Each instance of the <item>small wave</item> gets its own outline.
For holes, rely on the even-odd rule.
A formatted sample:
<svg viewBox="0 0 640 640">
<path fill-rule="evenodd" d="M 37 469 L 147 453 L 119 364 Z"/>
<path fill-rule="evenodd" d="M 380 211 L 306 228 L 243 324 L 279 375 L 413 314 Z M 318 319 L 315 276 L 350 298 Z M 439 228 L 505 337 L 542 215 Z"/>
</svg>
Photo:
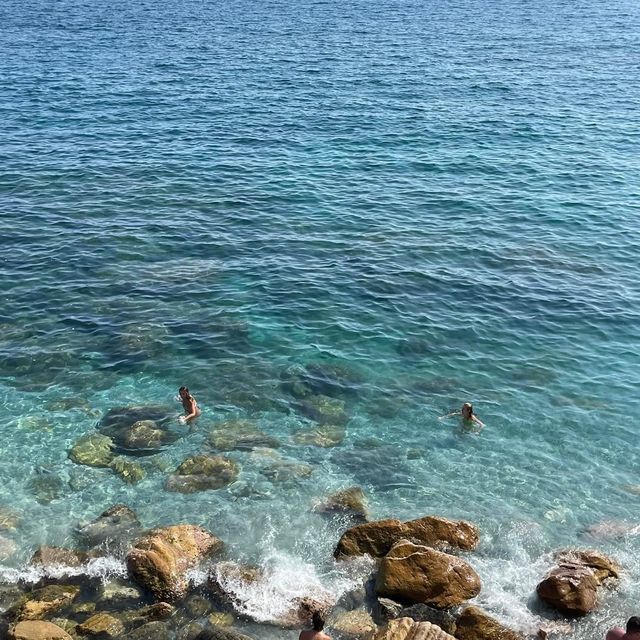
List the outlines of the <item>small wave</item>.
<svg viewBox="0 0 640 640">
<path fill-rule="evenodd" d="M 112 556 L 105 556 L 92 559 L 80 566 L 57 565 L 41 566 L 27 566 L 15 568 L 0 566 L 0 583 L 6 583 L 13 584 L 17 583 L 34 584 L 44 579 L 57 579 L 79 576 L 85 576 L 99 579 L 104 582 L 113 578 L 126 578 L 127 570 L 124 562 Z"/>
<path fill-rule="evenodd" d="M 226 591 L 234 594 L 237 612 L 257 622 L 275 622 L 290 619 L 292 611 L 296 609 L 300 600 L 306 598 L 322 603 L 333 604 L 344 594 L 361 585 L 371 571 L 373 562 L 367 558 L 361 558 L 332 567 L 327 573 L 323 574 L 313 565 L 300 558 L 277 551 L 272 551 L 260 564 L 261 576 L 258 580 L 251 582 L 246 581 L 236 572 L 225 571 L 226 563 L 220 563 L 212 567 L 215 577 Z"/>
</svg>

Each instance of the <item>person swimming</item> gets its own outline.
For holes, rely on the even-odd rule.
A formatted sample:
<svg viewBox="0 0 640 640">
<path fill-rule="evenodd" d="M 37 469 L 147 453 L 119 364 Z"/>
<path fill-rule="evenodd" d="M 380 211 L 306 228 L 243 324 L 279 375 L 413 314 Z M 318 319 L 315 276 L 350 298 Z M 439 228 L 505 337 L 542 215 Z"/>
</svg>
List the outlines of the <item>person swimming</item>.
<svg viewBox="0 0 640 640">
<path fill-rule="evenodd" d="M 463 423 L 470 425 L 476 424 L 480 427 L 485 427 L 484 423 L 477 417 L 473 411 L 472 404 L 467 402 L 463 404 L 461 410 L 450 413 L 440 417 L 439 416 L 439 420 L 455 416 L 461 416 L 463 420 Z"/>
<path fill-rule="evenodd" d="M 185 423 L 197 417 L 202 413 L 198 406 L 195 398 L 190 394 L 189 390 L 186 386 L 182 386 L 179 390 L 178 400 L 182 402 L 182 406 L 187 415 L 180 416 L 178 421 Z"/>
</svg>

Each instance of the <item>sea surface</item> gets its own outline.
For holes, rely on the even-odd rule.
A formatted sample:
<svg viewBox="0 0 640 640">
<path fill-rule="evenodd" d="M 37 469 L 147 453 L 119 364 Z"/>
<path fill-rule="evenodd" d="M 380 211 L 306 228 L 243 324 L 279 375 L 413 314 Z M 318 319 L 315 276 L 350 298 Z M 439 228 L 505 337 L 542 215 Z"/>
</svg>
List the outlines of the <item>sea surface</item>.
<svg viewBox="0 0 640 640">
<path fill-rule="evenodd" d="M 295 596 L 322 587 L 338 595 L 358 581 L 330 559 L 343 524 L 313 510 L 330 492 L 356 484 L 367 494 L 371 517 L 408 519 L 430 514 L 469 519 L 481 530 L 481 546 L 467 558 L 483 578 L 479 604 L 515 629 L 532 630 L 549 614 L 535 605 L 534 590 L 558 548 L 592 546 L 615 556 L 626 568 L 619 589 L 604 594 L 600 611 L 573 624 L 575 640 L 594 639 L 635 612 L 640 593 L 640 465 L 638 450 L 640 422 L 640 6 L 636 1 L 372 0 L 176 0 L 168 3 L 83 0 L 0 0 L 0 506 L 19 513 L 18 528 L 1 531 L 4 580 L 15 580 L 39 544 L 74 545 L 74 529 L 116 502 L 133 507 L 146 527 L 183 522 L 204 525 L 226 541 L 231 558 L 263 564 L 270 572 L 269 590 L 247 595 L 249 611 L 266 619 Z M 188 385 L 204 411 L 189 427 L 173 424 L 179 439 L 157 455 L 135 458 L 147 471 L 140 484 L 129 485 L 109 469 L 76 465 L 67 453 L 112 407 L 167 404 L 178 416 L 177 388 Z M 207 439 L 212 427 L 229 420 L 248 420 L 279 442 L 279 448 L 228 452 L 241 468 L 238 480 L 226 488 L 187 495 L 164 490 L 167 476 L 187 455 L 216 452 Z M 316 447 L 295 434 L 316 426 L 287 382 L 311 371 L 315 387 L 344 405 L 345 437 L 336 447 Z M 465 429 L 456 418 L 437 419 L 469 400 L 486 426 L 480 432 Z"/>
</svg>

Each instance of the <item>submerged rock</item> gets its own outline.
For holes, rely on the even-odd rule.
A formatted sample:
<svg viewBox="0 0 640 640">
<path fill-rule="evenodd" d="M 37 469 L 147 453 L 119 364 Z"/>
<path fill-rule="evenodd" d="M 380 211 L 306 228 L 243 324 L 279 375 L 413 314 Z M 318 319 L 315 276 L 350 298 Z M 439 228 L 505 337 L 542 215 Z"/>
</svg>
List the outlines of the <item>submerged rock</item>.
<svg viewBox="0 0 640 640">
<path fill-rule="evenodd" d="M 408 539 L 438 549 L 449 549 L 472 550 L 477 546 L 479 539 L 478 529 L 474 525 L 465 521 L 454 521 L 434 516 L 427 516 L 422 518 L 405 522 L 393 519 L 376 521 L 355 526 L 346 531 L 340 539 L 334 553 L 335 558 L 357 555 L 368 554 L 374 557 L 383 557 L 399 540 Z"/>
<path fill-rule="evenodd" d="M 341 426 L 321 425 L 311 429 L 307 429 L 296 432 L 293 437 L 295 443 L 301 445 L 311 445 L 326 448 L 338 446 L 344 439 L 346 435 L 345 429 Z"/>
<path fill-rule="evenodd" d="M 303 415 L 323 425 L 332 425 L 343 426 L 348 422 L 349 418 L 345 409 L 345 402 L 341 400 L 322 395 L 315 395 L 306 397 L 295 405 L 296 409 Z"/>
<path fill-rule="evenodd" d="M 173 637 L 166 623 L 159 621 L 153 621 L 145 624 L 131 631 L 124 636 L 124 640 L 169 640 Z"/>
<path fill-rule="evenodd" d="M 95 432 L 79 438 L 68 453 L 68 457 L 75 463 L 95 467 L 108 467 L 114 457 L 113 450 L 114 443 L 112 439 L 100 433 Z"/>
<path fill-rule="evenodd" d="M 97 518 L 89 523 L 76 528 L 75 534 L 79 541 L 89 549 L 107 544 L 112 548 L 123 549 L 131 544 L 134 538 L 138 536 L 142 530 L 141 525 L 135 512 L 125 505 L 118 504 L 111 507 L 104 512 Z"/>
<path fill-rule="evenodd" d="M 11 531 L 15 530 L 18 526 L 20 522 L 20 516 L 18 512 L 14 509 L 8 506 L 0 506 L 0 531 Z"/>
<path fill-rule="evenodd" d="M 144 598 L 143 592 L 136 586 L 120 580 L 111 580 L 101 583 L 97 597 L 97 604 L 100 609 L 116 610 L 120 611 L 124 609 L 133 607 L 141 603 Z"/>
<path fill-rule="evenodd" d="M 107 613 L 101 612 L 92 616 L 83 623 L 77 626 L 77 630 L 81 635 L 92 636 L 99 636 L 103 639 L 107 639 L 116 637 L 120 635 L 124 632 L 124 625 L 120 620 Z"/>
<path fill-rule="evenodd" d="M 458 640 L 524 640 L 524 635 L 506 627 L 494 619 L 481 609 L 475 606 L 467 606 L 458 618 L 456 622 L 456 631 L 455 635 Z"/>
<path fill-rule="evenodd" d="M 136 541 L 134 548 L 127 554 L 127 567 L 132 578 L 141 586 L 152 593 L 155 598 L 166 602 L 173 602 L 186 596 L 187 586 L 186 572 L 197 565 L 200 561 L 220 550 L 223 545 L 222 541 L 201 527 L 190 525 L 176 525 L 155 530 Z"/>
<path fill-rule="evenodd" d="M 406 604 L 424 603 L 439 608 L 447 608 L 459 605 L 467 600 L 476 596 L 480 592 L 481 584 L 480 578 L 470 565 L 462 559 L 436 550 L 430 547 L 415 544 L 405 540 L 396 544 L 382 560 L 376 580 L 376 594 Z"/>
<path fill-rule="evenodd" d="M 418 622 L 429 622 L 439 627 L 445 632 L 455 636 L 456 634 L 456 619 L 452 614 L 447 611 L 438 609 L 422 603 L 402 608 L 395 617 L 401 618 L 406 617 L 410 618 Z"/>
<path fill-rule="evenodd" d="M 228 627 L 215 626 L 211 626 L 204 629 L 195 637 L 195 640 L 254 640 L 249 636 L 245 635 L 235 630 Z"/>
<path fill-rule="evenodd" d="M 65 630 L 50 622 L 42 621 L 23 621 L 19 623 L 9 631 L 9 640 L 72 640 L 72 638 Z"/>
<path fill-rule="evenodd" d="M 17 545 L 13 541 L 8 538 L 4 536 L 0 535 L 0 560 L 4 561 L 8 559 L 14 555 L 17 550 Z"/>
<path fill-rule="evenodd" d="M 37 467 L 26 484 L 27 489 L 32 493 L 39 504 L 46 505 L 59 498 L 64 493 L 64 482 L 55 472 L 46 467 Z"/>
<path fill-rule="evenodd" d="M 252 422 L 243 420 L 232 420 L 217 424 L 208 436 L 208 444 L 215 449 L 224 451 L 237 450 L 251 450 L 262 447 L 273 448 L 279 447 L 279 442 L 277 438 L 268 435 L 262 431 Z"/>
<path fill-rule="evenodd" d="M 186 459 L 167 480 L 165 488 L 170 491 L 185 493 L 218 489 L 234 482 L 238 475 L 239 471 L 238 465 L 233 461 L 222 456 L 197 455 Z"/>
<path fill-rule="evenodd" d="M 306 478 L 310 477 L 314 470 L 312 466 L 305 463 L 300 463 L 281 461 L 268 466 L 259 472 L 273 483 L 284 484 L 291 482 L 295 482 L 301 478 Z"/>
<path fill-rule="evenodd" d="M 363 491 L 360 487 L 354 486 L 336 492 L 332 494 L 325 500 L 314 507 L 314 511 L 325 514 L 332 515 L 336 514 L 341 515 L 345 515 L 359 522 L 366 522 L 368 519 L 368 515 L 365 496 Z"/>
<path fill-rule="evenodd" d="M 77 596 L 80 590 L 79 586 L 71 585 L 53 584 L 37 589 L 25 595 L 21 602 L 15 605 L 5 614 L 8 620 L 37 620 L 56 612 L 70 604 Z"/>
<path fill-rule="evenodd" d="M 599 522 L 588 526 L 582 531 L 582 535 L 591 538 L 599 540 L 612 540 L 621 539 L 629 536 L 635 536 L 640 534 L 640 524 L 621 521 L 612 520 Z"/>
<path fill-rule="evenodd" d="M 171 604 L 164 602 L 159 602 L 145 607 L 128 610 L 118 614 L 118 618 L 128 627 L 138 627 L 146 624 L 150 622 L 159 621 L 171 618 L 175 614 L 175 609 Z"/>
<path fill-rule="evenodd" d="M 156 454 L 166 446 L 178 439 L 178 435 L 170 430 L 169 426 L 175 419 L 176 412 L 169 407 L 159 406 L 134 406 L 132 407 L 120 407 L 109 410 L 99 424 L 99 432 L 113 439 L 117 452 L 131 455 L 142 456 Z"/>
<path fill-rule="evenodd" d="M 364 377 L 352 368 L 336 363 L 310 363 L 305 366 L 293 365 L 284 370 L 280 377 L 282 389 L 297 398 L 305 398 L 311 395 L 322 395 L 329 396 L 352 395 L 357 394 L 364 381 Z"/>
<path fill-rule="evenodd" d="M 30 565 L 39 565 L 47 568 L 56 566 L 71 567 L 78 567 L 83 565 L 88 560 L 88 556 L 85 552 L 77 551 L 72 549 L 42 545 L 38 548 L 31 558 Z"/>
<path fill-rule="evenodd" d="M 369 613 L 363 610 L 354 610 L 335 613 L 328 617 L 327 622 L 327 626 L 341 638 L 347 640 L 368 639 L 376 632 L 377 626 Z"/>
<path fill-rule="evenodd" d="M 136 484 L 145 478 L 145 471 L 139 463 L 128 460 L 123 456 L 118 456 L 109 465 L 112 470 L 126 482 L 130 484 Z"/>
</svg>

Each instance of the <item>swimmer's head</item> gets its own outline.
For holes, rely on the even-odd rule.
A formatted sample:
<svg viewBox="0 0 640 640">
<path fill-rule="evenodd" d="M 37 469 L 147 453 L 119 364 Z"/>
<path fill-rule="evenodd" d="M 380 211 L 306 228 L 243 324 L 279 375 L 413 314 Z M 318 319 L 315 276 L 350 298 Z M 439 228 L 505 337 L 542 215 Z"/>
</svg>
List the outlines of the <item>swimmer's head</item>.
<svg viewBox="0 0 640 640">
<path fill-rule="evenodd" d="M 640 617 L 636 616 L 632 616 L 627 622 L 626 629 L 627 633 L 636 633 L 640 631 Z"/>
<path fill-rule="evenodd" d="M 189 390 L 186 386 L 182 386 L 179 390 L 179 394 L 181 398 L 189 398 L 190 394 Z"/>
<path fill-rule="evenodd" d="M 461 411 L 462 417 L 466 419 L 470 419 L 473 415 L 473 408 L 471 404 L 467 402 L 463 404 Z"/>
<path fill-rule="evenodd" d="M 323 615 L 321 611 L 317 610 L 313 612 L 312 619 L 312 625 L 314 631 L 322 631 L 325 624 L 325 620 Z"/>
</svg>

